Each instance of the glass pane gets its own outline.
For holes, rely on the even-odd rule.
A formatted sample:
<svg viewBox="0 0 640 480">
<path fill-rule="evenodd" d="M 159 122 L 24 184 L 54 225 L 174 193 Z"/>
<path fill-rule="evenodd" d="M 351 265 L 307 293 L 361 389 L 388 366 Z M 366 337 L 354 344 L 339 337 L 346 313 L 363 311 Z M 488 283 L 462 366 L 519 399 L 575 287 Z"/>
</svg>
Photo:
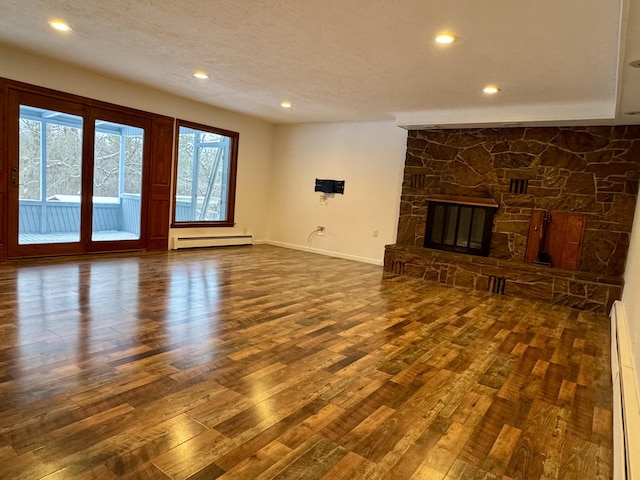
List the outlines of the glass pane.
<svg viewBox="0 0 640 480">
<path fill-rule="evenodd" d="M 178 157 L 178 176 L 176 184 L 176 222 L 211 221 L 221 221 L 227 219 L 227 206 L 230 158 L 230 138 L 217 134 L 184 127 L 180 127 L 179 134 Z"/>
<path fill-rule="evenodd" d="M 80 209 L 82 146 L 82 117 L 26 106 L 20 106 L 19 149 L 20 194 L 19 199 L 19 244 L 33 244 L 78 242 L 80 238 Z"/>
<path fill-rule="evenodd" d="M 434 216 L 432 229 L 431 234 L 431 243 L 441 243 L 443 231 L 444 222 L 445 206 L 440 204 L 436 204 L 434 210 Z"/>
<path fill-rule="evenodd" d="M 454 245 L 457 220 L 459 206 L 449 206 L 447 209 L 446 220 L 445 235 L 443 241 L 444 244 L 449 245 Z"/>
<path fill-rule="evenodd" d="M 20 181 L 19 200 L 40 200 L 41 196 L 41 145 L 42 139 L 41 122 L 27 119 L 21 117 L 19 140 L 20 145 L 19 176 Z"/>
<path fill-rule="evenodd" d="M 471 231 L 470 248 L 481 248 L 482 244 L 483 237 L 484 223 L 485 225 L 486 212 L 484 208 L 475 208 L 474 212 Z"/>
<path fill-rule="evenodd" d="M 460 207 L 460 214 L 457 239 L 456 245 L 462 247 L 468 247 L 469 241 L 469 233 L 471 225 L 472 207 Z"/>
<path fill-rule="evenodd" d="M 94 151 L 93 210 L 92 241 L 135 240 L 140 239 L 141 189 L 144 134 L 143 129 L 105 121 L 97 120 L 95 124 Z"/>
</svg>

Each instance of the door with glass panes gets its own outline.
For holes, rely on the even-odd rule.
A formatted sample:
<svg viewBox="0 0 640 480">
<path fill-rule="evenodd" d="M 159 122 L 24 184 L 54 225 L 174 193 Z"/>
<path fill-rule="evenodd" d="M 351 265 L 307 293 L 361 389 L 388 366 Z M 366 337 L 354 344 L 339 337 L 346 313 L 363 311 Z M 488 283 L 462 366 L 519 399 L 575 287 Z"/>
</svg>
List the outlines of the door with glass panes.
<svg viewBox="0 0 640 480">
<path fill-rule="evenodd" d="M 131 250 L 145 248 L 144 224 L 146 215 L 145 182 L 149 152 L 147 139 L 149 127 L 146 119 L 25 92 L 11 91 L 9 102 L 9 147 L 11 172 L 9 198 L 9 257 L 82 253 L 96 251 Z"/>
</svg>

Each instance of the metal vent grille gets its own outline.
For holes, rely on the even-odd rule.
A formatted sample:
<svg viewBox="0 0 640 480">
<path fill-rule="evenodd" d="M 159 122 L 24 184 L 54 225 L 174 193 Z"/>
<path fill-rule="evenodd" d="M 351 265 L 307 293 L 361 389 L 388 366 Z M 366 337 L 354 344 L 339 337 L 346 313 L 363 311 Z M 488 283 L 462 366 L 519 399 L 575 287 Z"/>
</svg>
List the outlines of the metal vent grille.
<svg viewBox="0 0 640 480">
<path fill-rule="evenodd" d="M 425 184 L 425 175 L 421 175 L 416 174 L 412 175 L 411 174 L 410 183 L 410 188 L 424 188 Z"/>
<path fill-rule="evenodd" d="M 528 179 L 510 179 L 510 188 L 509 192 L 516 194 L 526 194 L 528 187 Z"/>
<path fill-rule="evenodd" d="M 395 275 L 403 275 L 404 273 L 405 268 L 405 264 L 403 261 L 397 260 L 393 260 L 391 265 L 392 269 L 392 273 Z"/>
<path fill-rule="evenodd" d="M 504 295 L 505 288 L 506 282 L 506 278 L 502 277 L 491 276 L 489 279 L 489 292 L 499 295 Z"/>
</svg>

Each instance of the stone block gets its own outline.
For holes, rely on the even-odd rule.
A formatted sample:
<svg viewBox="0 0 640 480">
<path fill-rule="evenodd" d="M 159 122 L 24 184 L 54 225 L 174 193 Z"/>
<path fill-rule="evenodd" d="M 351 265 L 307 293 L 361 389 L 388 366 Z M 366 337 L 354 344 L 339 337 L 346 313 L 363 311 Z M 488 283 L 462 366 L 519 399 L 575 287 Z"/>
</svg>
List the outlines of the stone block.
<svg viewBox="0 0 640 480">
<path fill-rule="evenodd" d="M 408 166 L 422 166 L 422 159 L 414 154 L 407 152 L 405 160 L 405 165 Z"/>
<path fill-rule="evenodd" d="M 451 182 L 455 184 L 467 187 L 473 187 L 484 183 L 483 175 L 480 174 L 463 162 L 458 160 L 450 163 L 445 171 L 445 175 L 451 176 Z"/>
<path fill-rule="evenodd" d="M 491 149 L 491 153 L 494 154 L 501 153 L 505 153 L 510 151 L 510 143 L 505 141 L 506 142 L 498 142 L 493 145 Z"/>
<path fill-rule="evenodd" d="M 576 194 L 595 195 L 596 191 L 595 178 L 593 173 L 570 172 L 565 184 L 565 192 L 572 194 Z"/>
<path fill-rule="evenodd" d="M 475 289 L 479 291 L 488 291 L 489 287 L 489 278 L 485 276 L 481 275 L 477 276 L 476 280 Z"/>
<path fill-rule="evenodd" d="M 545 210 L 557 210 L 569 212 L 601 214 L 603 213 L 603 205 L 595 201 L 595 196 L 585 195 L 574 195 L 566 194 L 557 198 L 551 197 L 538 198 L 536 201 L 536 207 Z"/>
<path fill-rule="evenodd" d="M 597 193 L 596 195 L 596 199 L 598 202 L 611 203 L 613 202 L 613 199 L 614 193 Z"/>
<path fill-rule="evenodd" d="M 529 140 L 517 140 L 513 142 L 512 141 L 510 151 L 520 153 L 528 153 L 538 155 L 546 149 L 547 145 L 540 142 Z"/>
<path fill-rule="evenodd" d="M 597 191 L 601 193 L 607 193 L 605 192 L 614 193 L 620 193 L 624 192 L 625 188 L 624 184 L 611 182 L 610 180 L 601 179 L 597 181 Z"/>
<path fill-rule="evenodd" d="M 427 269 L 425 272 L 423 279 L 429 281 L 441 282 L 440 277 L 440 271 L 438 270 Z"/>
<path fill-rule="evenodd" d="M 408 136 L 407 143 L 407 150 L 415 150 L 419 152 L 424 152 L 425 149 L 428 143 L 425 139 L 421 138 L 415 138 L 411 136 Z"/>
<path fill-rule="evenodd" d="M 503 221 L 495 220 L 495 233 L 515 233 L 523 235 L 527 235 L 529 228 L 529 221 Z"/>
<path fill-rule="evenodd" d="M 550 143 L 554 138 L 558 135 L 559 131 L 557 128 L 547 127 L 527 127 L 524 136 L 524 140 L 531 140 L 546 144 Z"/>
<path fill-rule="evenodd" d="M 548 166 L 556 168 L 568 169 L 574 171 L 583 171 L 586 165 L 586 161 L 581 157 L 570 151 L 563 150 L 550 145 L 539 155 L 539 163 L 543 166 Z"/>
<path fill-rule="evenodd" d="M 490 256 L 494 258 L 498 258 L 507 259 L 511 258 L 512 254 L 509 248 L 509 242 L 508 235 L 504 233 L 493 233 L 492 238 L 490 249 Z"/>
<path fill-rule="evenodd" d="M 446 141 L 447 145 L 454 147 L 461 148 L 466 148 L 482 143 L 483 139 L 476 134 L 477 130 L 467 129 L 454 129 L 446 131 L 448 135 Z"/>
<path fill-rule="evenodd" d="M 615 153 L 611 150 L 603 150 L 603 151 L 588 153 L 584 154 L 588 165 L 595 163 L 608 163 L 612 161 L 613 155 Z"/>
<path fill-rule="evenodd" d="M 639 136 L 635 138 L 632 144 L 629 148 L 624 154 L 620 155 L 620 158 L 626 161 L 631 162 L 637 161 L 638 158 L 640 158 L 640 141 L 638 141 Z"/>
<path fill-rule="evenodd" d="M 637 166 L 630 162 L 611 162 L 607 163 L 600 163 L 587 165 L 584 171 L 594 173 L 599 178 L 606 178 L 613 175 L 620 175 L 624 176 L 627 172 L 637 169 Z"/>
<path fill-rule="evenodd" d="M 506 207 L 529 208 L 534 208 L 536 203 L 536 197 L 531 194 L 515 194 L 503 193 L 502 196 L 502 200 L 501 205 L 504 205 Z"/>
<path fill-rule="evenodd" d="M 532 169 L 526 169 L 504 169 L 504 178 L 508 180 L 513 179 L 526 179 L 531 180 L 536 179 L 538 174 L 536 170 Z"/>
<path fill-rule="evenodd" d="M 459 149 L 455 147 L 429 141 L 424 151 L 427 158 L 431 158 L 441 160 L 453 160 L 458 155 Z"/>
<path fill-rule="evenodd" d="M 482 145 L 477 145 L 463 150 L 458 154 L 458 158 L 467 164 L 471 168 L 480 175 L 484 175 L 490 172 L 493 168 L 493 155 Z"/>
<path fill-rule="evenodd" d="M 514 169 L 530 167 L 536 159 L 536 156 L 532 154 L 522 153 L 516 153 L 508 152 L 510 153 L 494 154 L 494 166 L 497 168 Z"/>
<path fill-rule="evenodd" d="M 416 230 L 417 222 L 417 218 L 412 216 L 400 216 L 399 221 L 397 239 L 397 243 L 403 245 L 414 245 L 415 243 Z"/>
<path fill-rule="evenodd" d="M 553 279 L 553 283 L 552 285 L 554 294 L 559 293 L 568 293 L 569 291 L 569 279 L 556 277 Z"/>
<path fill-rule="evenodd" d="M 566 294 L 568 295 L 558 295 L 553 297 L 552 304 L 583 310 L 590 311 L 598 313 L 604 313 L 605 305 L 595 302 L 590 301 L 583 297 L 578 297 Z"/>
<path fill-rule="evenodd" d="M 554 138 L 552 143 L 572 152 L 592 152 L 600 150 L 608 146 L 609 144 L 609 139 L 604 137 L 594 135 L 588 132 L 583 131 L 579 131 L 575 129 L 561 129 L 558 135 Z"/>
<path fill-rule="evenodd" d="M 561 188 L 535 187 L 530 186 L 528 189 L 528 193 L 538 198 L 543 197 L 559 197 L 561 193 Z M 595 193 L 595 186 L 594 191 Z"/>
<path fill-rule="evenodd" d="M 425 275 L 426 267 L 424 266 L 412 264 L 405 264 L 404 271 L 404 275 L 409 277 L 418 278 L 423 278 Z"/>
<path fill-rule="evenodd" d="M 610 288 L 603 285 L 593 284 L 585 284 L 586 288 L 586 297 L 588 300 L 603 304 L 607 303 L 608 296 Z"/>
<path fill-rule="evenodd" d="M 606 270 L 606 274 L 610 276 L 622 277 L 624 273 L 626 256 L 629 246 L 629 234 L 621 233 L 618 240 L 615 250 L 608 262 Z"/>
<path fill-rule="evenodd" d="M 544 177 L 542 181 L 542 187 L 549 188 L 559 189 L 563 188 L 566 184 L 567 180 L 567 173 L 559 169 L 549 169 L 545 170 Z"/>
<path fill-rule="evenodd" d="M 443 172 L 446 168 L 450 161 L 436 160 L 438 159 L 422 158 L 422 165 L 432 174 L 436 174 L 438 175 Z M 437 176 L 436 179 L 440 179 Z"/>
<path fill-rule="evenodd" d="M 506 283 L 505 288 L 505 295 L 514 296 L 524 298 L 547 301 L 548 303 L 552 298 L 552 289 L 550 284 L 536 283 L 524 283 L 509 279 Z"/>
<path fill-rule="evenodd" d="M 471 272 L 470 272 L 459 266 L 455 271 L 454 280 L 454 286 L 470 288 L 473 288 L 475 283 L 475 275 Z"/>
<path fill-rule="evenodd" d="M 638 125 L 629 125 L 624 127 L 624 132 L 622 138 L 629 139 L 637 140 L 640 136 L 640 126 Z M 619 128 L 623 128 L 623 127 L 617 127 Z"/>
<path fill-rule="evenodd" d="M 617 222 L 625 224 L 631 223 L 633 220 L 636 203 L 636 199 L 634 195 L 620 194 L 615 194 L 612 203 L 612 207 L 604 216 L 604 221 Z"/>
<path fill-rule="evenodd" d="M 571 280 L 569 283 L 569 293 L 570 293 L 575 296 L 579 296 L 585 298 L 586 298 L 587 292 L 586 286 L 587 285 L 582 282 L 578 282 Z"/>
</svg>

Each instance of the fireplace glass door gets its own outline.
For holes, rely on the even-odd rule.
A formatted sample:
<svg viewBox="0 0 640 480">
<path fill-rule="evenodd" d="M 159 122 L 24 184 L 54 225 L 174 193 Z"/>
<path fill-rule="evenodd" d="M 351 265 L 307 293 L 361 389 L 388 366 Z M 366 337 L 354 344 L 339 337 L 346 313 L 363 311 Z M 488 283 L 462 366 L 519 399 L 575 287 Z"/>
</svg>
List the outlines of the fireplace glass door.
<svg viewBox="0 0 640 480">
<path fill-rule="evenodd" d="M 490 207 L 439 202 L 430 202 L 428 212 L 424 247 L 487 256 L 489 252 L 490 240 L 494 209 Z"/>
</svg>

